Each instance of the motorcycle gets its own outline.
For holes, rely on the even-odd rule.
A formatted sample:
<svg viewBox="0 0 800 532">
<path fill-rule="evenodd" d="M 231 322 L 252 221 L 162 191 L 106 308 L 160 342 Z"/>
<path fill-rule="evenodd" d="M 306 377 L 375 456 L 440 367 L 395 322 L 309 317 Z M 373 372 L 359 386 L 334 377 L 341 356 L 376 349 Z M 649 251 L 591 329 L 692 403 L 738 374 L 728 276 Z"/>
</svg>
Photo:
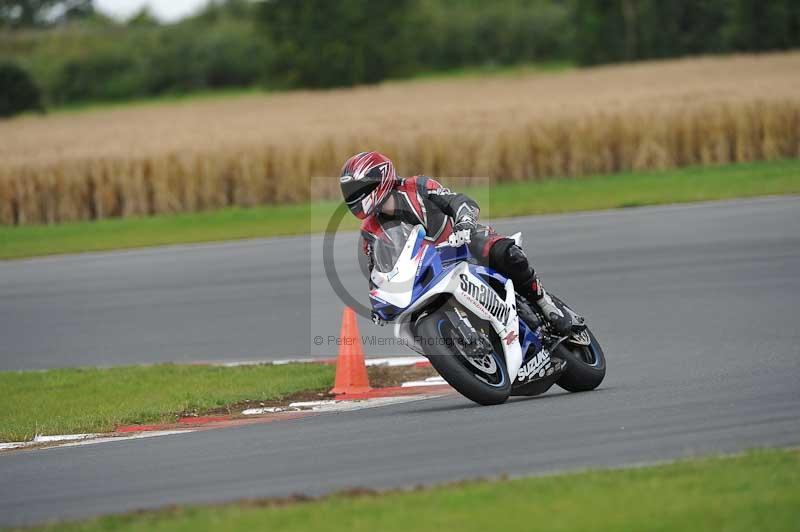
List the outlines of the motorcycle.
<svg viewBox="0 0 800 532">
<path fill-rule="evenodd" d="M 544 393 L 555 384 L 571 392 L 593 390 L 601 384 L 606 372 L 606 362 L 602 348 L 588 327 L 576 328 L 567 336 L 558 335 L 539 312 L 515 291 L 512 281 L 489 267 L 477 263 L 466 245 L 452 247 L 447 242 L 437 245 L 426 238 L 424 227 L 403 222 L 394 222 L 384 228 L 384 236 L 373 245 L 372 287 L 369 294 L 374 313 L 384 322 L 395 322 L 394 334 L 400 342 L 428 358 L 435 369 L 450 385 L 467 398 L 481 405 L 503 404 L 510 396 L 532 396 Z M 560 300 L 550 295 L 572 315 L 574 322 L 582 319 Z M 511 236 L 520 245 L 521 233 Z"/>
</svg>

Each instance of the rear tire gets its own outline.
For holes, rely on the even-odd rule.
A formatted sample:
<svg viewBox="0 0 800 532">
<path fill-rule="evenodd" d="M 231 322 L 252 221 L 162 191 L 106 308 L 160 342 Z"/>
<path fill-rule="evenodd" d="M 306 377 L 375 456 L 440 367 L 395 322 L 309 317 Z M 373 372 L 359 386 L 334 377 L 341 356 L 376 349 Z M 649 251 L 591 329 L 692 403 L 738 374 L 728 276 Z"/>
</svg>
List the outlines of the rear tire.
<svg viewBox="0 0 800 532">
<path fill-rule="evenodd" d="M 450 385 L 467 398 L 481 405 L 494 405 L 504 403 L 509 397 L 511 390 L 511 381 L 508 375 L 502 350 L 498 354 L 496 345 L 492 355 L 497 366 L 497 383 L 491 384 L 483 380 L 476 375 L 477 370 L 457 351 L 455 337 L 448 328 L 453 326 L 440 310 L 420 319 L 416 329 L 416 334 L 425 340 L 423 350 L 436 370 Z"/>
<path fill-rule="evenodd" d="M 567 391 L 574 392 L 590 391 L 598 387 L 604 379 L 606 372 L 606 363 L 604 354 L 597 340 L 589 329 L 586 329 L 591 341 L 589 346 L 575 345 L 565 341 L 558 345 L 553 354 L 567 361 L 567 368 L 556 384 Z"/>
</svg>

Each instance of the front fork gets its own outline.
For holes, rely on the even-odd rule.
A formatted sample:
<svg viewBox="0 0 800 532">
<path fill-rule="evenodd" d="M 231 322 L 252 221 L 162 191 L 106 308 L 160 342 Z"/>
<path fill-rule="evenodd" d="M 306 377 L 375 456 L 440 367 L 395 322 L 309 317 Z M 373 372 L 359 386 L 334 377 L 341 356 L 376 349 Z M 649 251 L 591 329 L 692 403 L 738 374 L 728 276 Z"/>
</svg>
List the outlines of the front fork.
<svg viewBox="0 0 800 532">
<path fill-rule="evenodd" d="M 493 352 L 493 348 L 486 338 L 478 332 L 469 320 L 468 314 L 457 307 L 451 307 L 443 312 L 457 333 L 459 337 L 458 341 L 462 342 L 464 353 L 470 356 L 484 356 L 487 352 Z"/>
</svg>

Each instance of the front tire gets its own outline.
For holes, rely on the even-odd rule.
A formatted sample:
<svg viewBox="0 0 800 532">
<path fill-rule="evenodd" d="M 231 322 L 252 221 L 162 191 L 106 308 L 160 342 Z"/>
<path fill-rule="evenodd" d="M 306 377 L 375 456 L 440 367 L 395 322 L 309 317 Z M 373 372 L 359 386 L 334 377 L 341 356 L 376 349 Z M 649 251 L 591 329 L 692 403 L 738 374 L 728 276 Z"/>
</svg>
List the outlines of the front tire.
<svg viewBox="0 0 800 532">
<path fill-rule="evenodd" d="M 496 342 L 492 355 L 497 371 L 492 375 L 480 375 L 480 371 L 471 364 L 458 350 L 458 336 L 449 320 L 440 310 L 420 319 L 415 333 L 424 340 L 423 350 L 436 370 L 450 385 L 467 398 L 481 405 L 494 405 L 504 403 L 510 395 L 512 383 L 508 375 L 502 350 L 498 353 Z"/>
</svg>

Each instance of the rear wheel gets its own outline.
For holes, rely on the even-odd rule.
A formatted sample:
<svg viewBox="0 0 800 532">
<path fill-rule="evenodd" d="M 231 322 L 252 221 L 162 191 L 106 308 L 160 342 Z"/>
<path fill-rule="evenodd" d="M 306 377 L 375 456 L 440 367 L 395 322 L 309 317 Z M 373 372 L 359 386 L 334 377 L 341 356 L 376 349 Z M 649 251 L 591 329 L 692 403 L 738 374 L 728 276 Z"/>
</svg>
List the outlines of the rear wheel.
<svg viewBox="0 0 800 532">
<path fill-rule="evenodd" d="M 493 349 L 482 354 L 483 356 L 467 355 L 464 350 L 460 334 L 441 310 L 419 319 L 415 333 L 422 338 L 423 350 L 439 374 L 454 388 L 467 398 L 481 405 L 501 404 L 508 399 L 511 389 L 511 381 L 508 375 L 503 352 L 495 338 L 492 342 Z M 495 336 L 492 330 L 488 335 Z"/>
<path fill-rule="evenodd" d="M 568 361 L 566 370 L 556 384 L 566 390 L 572 392 L 590 391 L 598 387 L 603 380 L 606 372 L 605 356 L 597 340 L 588 328 L 584 332 L 589 341 L 588 345 L 580 345 L 572 343 L 567 340 L 558 345 L 553 354 Z"/>
</svg>

